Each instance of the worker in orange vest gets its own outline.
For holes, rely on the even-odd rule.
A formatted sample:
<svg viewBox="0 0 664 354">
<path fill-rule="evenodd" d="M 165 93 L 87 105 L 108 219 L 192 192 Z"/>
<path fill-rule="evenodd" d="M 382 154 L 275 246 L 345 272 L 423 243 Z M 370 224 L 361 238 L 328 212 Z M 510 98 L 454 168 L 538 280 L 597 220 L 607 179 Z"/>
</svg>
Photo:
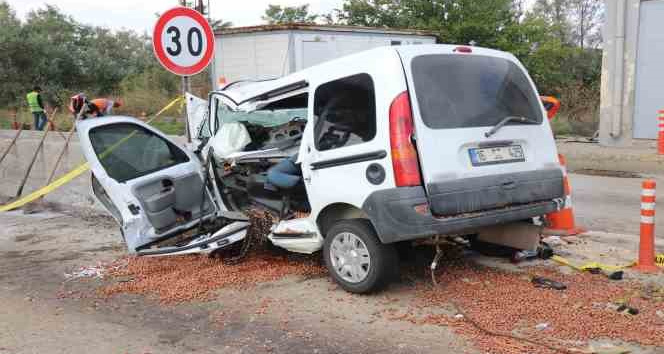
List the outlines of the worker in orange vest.
<svg viewBox="0 0 664 354">
<path fill-rule="evenodd" d="M 112 114 L 112 109 L 122 106 L 122 103 L 119 101 L 114 101 L 109 99 L 103 98 L 98 98 L 90 101 L 89 106 L 89 113 L 95 116 L 99 117 Z"/>
</svg>

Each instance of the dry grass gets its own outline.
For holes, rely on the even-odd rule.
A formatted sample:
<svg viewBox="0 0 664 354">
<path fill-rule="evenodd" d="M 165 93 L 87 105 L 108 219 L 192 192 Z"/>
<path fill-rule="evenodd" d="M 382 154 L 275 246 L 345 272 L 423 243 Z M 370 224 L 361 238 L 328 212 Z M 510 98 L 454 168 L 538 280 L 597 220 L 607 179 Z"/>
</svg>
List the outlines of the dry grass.
<svg viewBox="0 0 664 354">
<path fill-rule="evenodd" d="M 167 112 L 171 117 L 159 117 L 150 123 L 151 125 L 168 135 L 184 135 L 184 120 L 181 118 L 174 118 L 173 115 L 180 116 L 177 109 L 172 109 L 173 112 Z M 53 120 L 58 131 L 69 131 L 73 123 L 73 118 L 71 114 L 58 110 Z M 6 109 L 0 109 L 0 129 L 11 129 L 15 114 L 12 110 Z M 30 112 L 25 111 L 16 112 L 16 122 L 27 124 L 30 128 L 33 124 L 33 118 Z M 140 115 L 133 115 L 129 113 L 118 110 L 114 114 L 134 116 L 141 119 Z"/>
</svg>

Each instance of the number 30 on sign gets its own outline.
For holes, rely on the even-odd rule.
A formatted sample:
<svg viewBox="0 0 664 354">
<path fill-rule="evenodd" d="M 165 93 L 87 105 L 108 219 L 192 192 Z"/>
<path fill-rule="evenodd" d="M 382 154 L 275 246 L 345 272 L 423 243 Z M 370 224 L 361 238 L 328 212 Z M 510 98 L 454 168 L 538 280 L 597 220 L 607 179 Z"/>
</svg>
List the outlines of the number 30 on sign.
<svg viewBox="0 0 664 354">
<path fill-rule="evenodd" d="M 194 75 L 205 69 L 212 59 L 214 48 L 214 34 L 207 20 L 197 11 L 183 7 L 176 7 L 165 12 L 158 20 L 153 33 L 153 47 L 156 57 L 165 68 L 177 75 L 186 76 Z"/>
</svg>

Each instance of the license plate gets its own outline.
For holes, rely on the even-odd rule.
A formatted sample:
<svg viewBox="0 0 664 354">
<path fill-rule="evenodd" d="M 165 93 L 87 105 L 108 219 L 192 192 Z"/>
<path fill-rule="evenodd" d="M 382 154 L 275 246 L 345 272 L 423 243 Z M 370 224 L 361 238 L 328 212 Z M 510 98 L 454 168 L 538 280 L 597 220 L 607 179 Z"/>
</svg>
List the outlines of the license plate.
<svg viewBox="0 0 664 354">
<path fill-rule="evenodd" d="M 477 166 L 483 165 L 516 162 L 520 162 L 525 161 L 525 159 L 522 146 L 518 145 L 507 146 L 484 148 L 473 148 L 469 149 L 469 154 L 471 159 L 472 165 Z"/>
</svg>

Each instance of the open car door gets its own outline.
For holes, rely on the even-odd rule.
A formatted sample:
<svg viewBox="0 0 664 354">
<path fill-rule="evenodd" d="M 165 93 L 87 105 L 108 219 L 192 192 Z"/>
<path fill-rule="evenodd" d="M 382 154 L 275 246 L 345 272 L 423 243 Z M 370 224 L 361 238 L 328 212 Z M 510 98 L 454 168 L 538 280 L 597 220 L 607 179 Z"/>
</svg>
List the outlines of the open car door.
<svg viewBox="0 0 664 354">
<path fill-rule="evenodd" d="M 141 255 L 159 255 L 210 252 L 244 239 L 248 225 L 245 219 L 226 219 L 217 215 L 218 208 L 204 181 L 201 164 L 195 156 L 180 147 L 160 132 L 139 120 L 127 117 L 107 117 L 78 121 L 77 128 L 82 148 L 93 174 L 93 189 L 96 196 L 119 223 L 129 251 Z M 199 231 L 200 222 L 211 219 L 224 219 L 220 229 L 211 231 Z"/>
<path fill-rule="evenodd" d="M 198 147 L 203 139 L 211 138 L 211 133 L 208 124 L 208 101 L 188 93 L 185 94 L 187 116 L 188 120 L 188 126 L 192 139 L 192 143 L 194 147 Z"/>
</svg>

